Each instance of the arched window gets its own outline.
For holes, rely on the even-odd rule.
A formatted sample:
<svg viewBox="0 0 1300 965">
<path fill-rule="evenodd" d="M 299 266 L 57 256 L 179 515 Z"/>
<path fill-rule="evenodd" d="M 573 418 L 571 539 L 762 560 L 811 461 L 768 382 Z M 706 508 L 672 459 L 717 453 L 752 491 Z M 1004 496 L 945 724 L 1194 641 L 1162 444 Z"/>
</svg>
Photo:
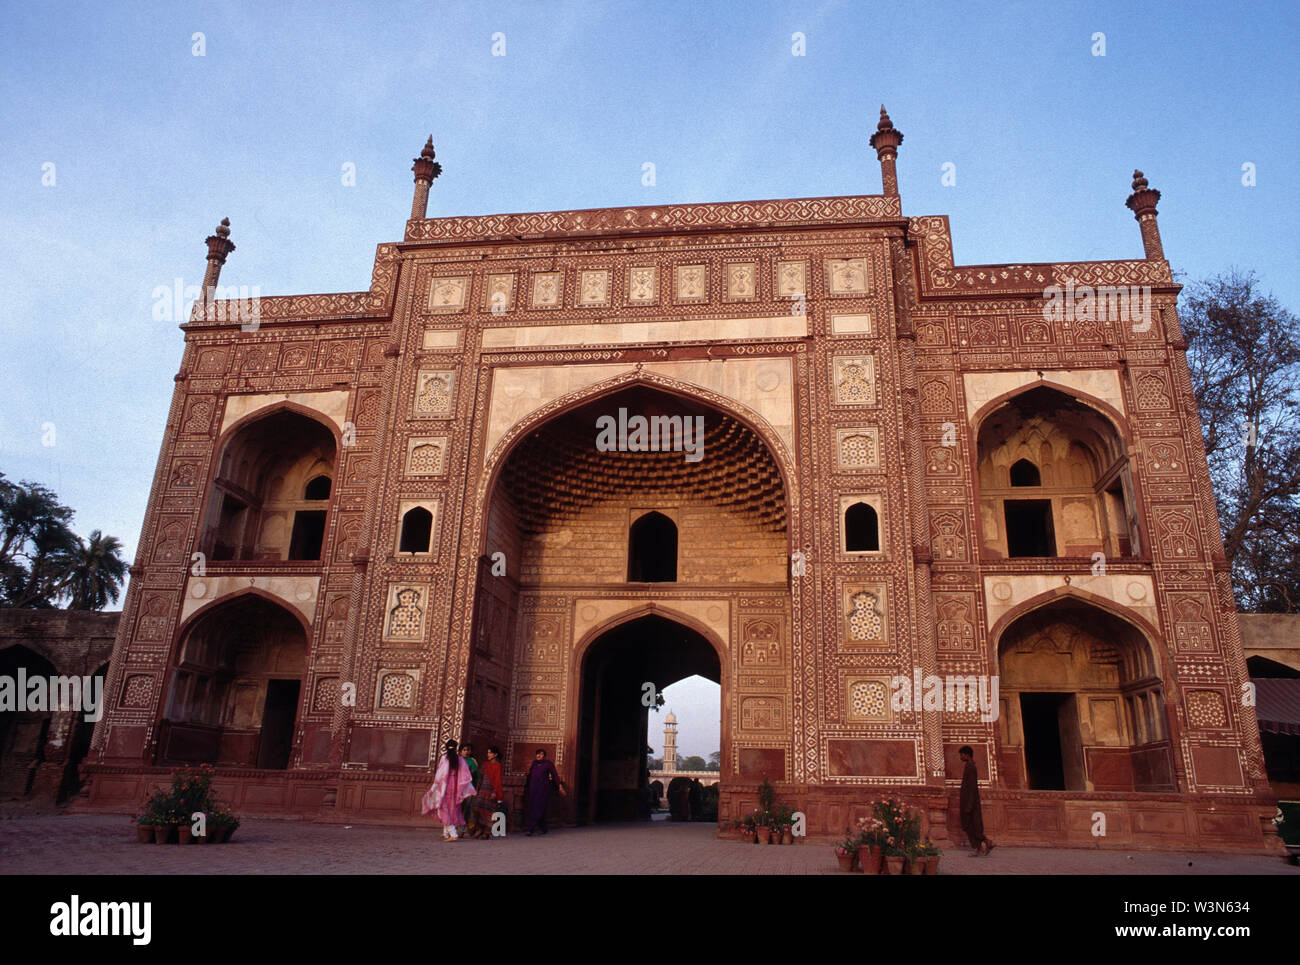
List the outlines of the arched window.
<svg viewBox="0 0 1300 965">
<path fill-rule="evenodd" d="M 399 552 L 410 553 L 428 553 L 431 547 L 432 515 L 430 511 L 418 506 L 407 511 L 402 518 Z"/>
<path fill-rule="evenodd" d="M 1031 486 L 1036 487 L 1041 485 L 1041 477 L 1038 467 L 1027 459 L 1021 459 L 1010 467 L 1010 483 L 1012 487 Z"/>
<path fill-rule="evenodd" d="M 873 506 L 862 502 L 857 502 L 848 507 L 844 515 L 845 550 L 849 552 L 880 551 L 878 514 Z"/>
<path fill-rule="evenodd" d="M 657 512 L 650 512 L 637 519 L 632 525 L 629 532 L 629 555 L 628 582 L 674 582 L 677 578 L 677 555 L 678 533 L 675 523 L 669 517 Z"/>
<path fill-rule="evenodd" d="M 304 495 L 304 499 L 309 500 L 325 500 L 330 497 L 331 489 L 331 481 L 329 477 L 324 475 L 320 475 L 311 480 L 305 488 Z"/>
<path fill-rule="evenodd" d="M 985 417 L 978 431 L 978 469 L 984 546 L 990 555 L 1001 558 L 1071 557 L 1088 559 L 1099 552 L 1109 557 L 1140 556 L 1137 507 L 1127 447 L 1117 425 L 1095 405 L 1053 388 L 1039 385 L 1009 399 Z M 1169 457 L 1163 450 L 1157 458 Z"/>
<path fill-rule="evenodd" d="M 237 429 L 225 443 L 220 456 L 221 473 L 212 482 L 199 548 L 213 560 L 304 561 L 321 559 L 327 520 L 328 500 L 337 453 L 333 435 L 320 421 L 294 411 L 276 410 Z"/>
</svg>

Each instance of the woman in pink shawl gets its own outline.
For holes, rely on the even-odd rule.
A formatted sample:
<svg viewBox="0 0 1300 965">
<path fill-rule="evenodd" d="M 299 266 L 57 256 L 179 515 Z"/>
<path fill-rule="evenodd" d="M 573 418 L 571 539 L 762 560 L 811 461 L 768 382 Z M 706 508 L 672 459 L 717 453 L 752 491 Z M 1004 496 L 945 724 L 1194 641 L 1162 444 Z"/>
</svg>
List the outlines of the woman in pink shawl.
<svg viewBox="0 0 1300 965">
<path fill-rule="evenodd" d="M 474 794 L 472 775 L 467 763 L 458 753 L 458 744 L 455 740 L 446 742 L 444 755 L 440 756 L 433 785 L 423 797 L 422 810 L 425 816 L 435 813 L 443 825 L 443 841 L 458 841 L 457 822 L 462 819 L 461 802 Z"/>
</svg>

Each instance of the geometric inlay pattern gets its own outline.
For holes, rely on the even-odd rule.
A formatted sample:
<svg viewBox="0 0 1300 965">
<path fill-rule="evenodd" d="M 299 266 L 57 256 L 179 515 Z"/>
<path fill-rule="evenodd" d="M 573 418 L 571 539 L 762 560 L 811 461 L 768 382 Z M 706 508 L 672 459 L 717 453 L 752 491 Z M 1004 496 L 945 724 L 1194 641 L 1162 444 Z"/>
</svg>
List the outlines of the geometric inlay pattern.
<svg viewBox="0 0 1300 965">
<path fill-rule="evenodd" d="M 1224 728 L 1228 726 L 1228 717 L 1222 693 L 1218 691 L 1202 690 L 1187 691 L 1186 701 L 1187 710 L 1192 726 L 1202 728 Z"/>
</svg>

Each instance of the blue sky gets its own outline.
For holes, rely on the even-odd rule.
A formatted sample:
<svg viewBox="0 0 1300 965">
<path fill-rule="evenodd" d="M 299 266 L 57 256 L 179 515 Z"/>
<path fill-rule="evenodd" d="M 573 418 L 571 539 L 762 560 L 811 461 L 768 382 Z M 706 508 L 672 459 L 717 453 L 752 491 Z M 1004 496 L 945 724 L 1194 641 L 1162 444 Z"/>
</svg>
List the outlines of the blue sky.
<svg viewBox="0 0 1300 965">
<path fill-rule="evenodd" d="M 0 323 L 0 473 L 48 484 L 75 510 L 78 531 L 104 528 L 134 553 L 182 346 L 176 325 L 152 319 L 154 288 L 202 280 L 205 235 L 229 215 L 236 244 L 222 282 L 259 286 L 263 295 L 365 289 L 376 243 L 399 239 L 411 203 L 411 159 L 431 132 L 445 171 L 432 190 L 432 215 L 756 198 L 879 193 L 879 165 L 866 143 L 883 100 L 906 137 L 898 162 L 905 214 L 950 214 L 959 264 L 1141 257 L 1140 235 L 1124 202 L 1136 166 L 1163 192 L 1160 226 L 1173 267 L 1196 279 L 1234 265 L 1250 268 L 1293 310 L 1300 310 L 1297 247 L 1297 5 L 1140 4 L 554 3 L 514 4 L 6 4 L 0 18 L 0 280 L 8 295 Z M 1256 187 L 1240 184 L 1245 162 L 1256 165 Z M 955 164 L 956 185 L 939 182 L 944 162 Z M 505 34 L 505 57 L 491 56 L 494 33 Z M 641 184 L 645 161 L 656 164 L 655 186 Z M 805 34 L 806 55 L 792 55 L 793 33 Z M 356 165 L 356 186 L 340 183 L 346 163 Z M 1093 56 L 1096 32 L 1105 33 L 1105 57 Z M 204 33 L 205 56 L 191 52 L 195 32 Z M 41 184 L 46 163 L 54 163 L 55 184 Z"/>
</svg>

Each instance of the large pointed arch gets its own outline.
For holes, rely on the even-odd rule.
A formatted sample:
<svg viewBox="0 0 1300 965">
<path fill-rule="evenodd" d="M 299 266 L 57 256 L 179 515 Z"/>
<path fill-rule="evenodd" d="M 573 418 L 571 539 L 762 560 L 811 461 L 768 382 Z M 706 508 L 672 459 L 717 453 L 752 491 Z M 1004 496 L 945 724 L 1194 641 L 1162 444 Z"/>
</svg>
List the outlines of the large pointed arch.
<svg viewBox="0 0 1300 965">
<path fill-rule="evenodd" d="M 1145 637 L 1162 678 L 1172 680 L 1165 666 L 1168 659 L 1159 628 L 1132 610 L 1108 598 L 1068 584 L 1036 595 L 1014 606 L 995 621 L 989 632 L 990 651 L 996 653 L 1002 637 L 1008 627 L 1027 614 L 1064 599 L 1073 599 L 1102 610 L 1130 624 Z"/>
<path fill-rule="evenodd" d="M 587 651 L 596 640 L 622 625 L 650 616 L 659 616 L 681 625 L 705 638 L 717 653 L 725 674 L 728 647 L 715 629 L 687 612 L 660 601 L 628 601 L 627 608 L 607 617 L 584 631 L 574 646 L 571 661 L 571 670 L 580 670 Z"/>
<path fill-rule="evenodd" d="M 310 644 L 312 637 L 312 629 L 309 616 L 290 600 L 257 586 L 250 586 L 215 598 L 204 603 L 181 620 L 173 633 L 169 653 L 169 660 L 174 659 L 176 654 L 176 648 L 195 624 L 198 619 L 214 610 L 239 601 L 246 597 L 256 597 L 281 607 L 297 620 Z"/>
<path fill-rule="evenodd" d="M 310 629 L 301 611 L 259 588 L 251 588 L 216 600 L 192 614 L 176 631 L 167 666 L 166 682 L 160 693 L 159 736 L 155 751 L 158 763 L 210 763 L 278 770 L 289 766 L 294 746 L 295 724 L 300 714 L 309 671 Z"/>
<path fill-rule="evenodd" d="M 982 405 L 970 419 L 968 445 L 976 463 L 972 482 L 978 514 L 979 547 L 981 558 L 1093 558 L 1099 551 L 1107 557 L 1148 558 L 1151 529 L 1133 450 L 1133 430 L 1127 419 L 1110 404 L 1076 388 L 1041 378 L 1002 394 Z M 1038 486 L 1018 486 L 1008 476 L 1008 467 L 1028 460 L 1039 475 Z"/>
<path fill-rule="evenodd" d="M 798 483 L 793 456 L 774 428 L 761 414 L 731 398 L 690 383 L 642 370 L 632 370 L 559 397 L 527 414 L 505 432 L 485 457 L 474 505 L 486 506 L 497 484 L 502 469 L 516 446 L 532 432 L 562 415 L 602 398 L 632 387 L 643 386 L 715 409 L 735 419 L 755 433 L 767 449 L 781 476 L 788 506 L 792 509 L 799 503 Z M 482 554 L 485 548 L 486 527 L 479 525 L 474 544 Z"/>
<path fill-rule="evenodd" d="M 197 547 L 211 562 L 255 558 L 263 561 L 320 560 L 324 554 L 328 521 L 337 501 L 339 460 L 342 438 L 335 422 L 322 412 L 288 399 L 249 412 L 226 428 L 216 441 L 204 488 Z M 264 436 L 278 421 L 286 424 L 283 433 L 297 445 L 298 462 L 292 460 L 294 446 L 267 446 Z M 304 488 L 308 482 L 323 477 L 331 481 L 329 497 L 307 499 Z M 296 473 L 294 491 L 278 491 L 274 481 Z M 244 472 L 257 476 L 256 485 Z"/>
<path fill-rule="evenodd" d="M 1091 593 L 1066 587 L 1036 595 L 1005 614 L 993 626 L 988 640 L 1000 683 L 997 744 L 1003 778 L 1012 789 L 1059 791 L 1174 791 L 1185 779 L 1175 751 L 1179 741 L 1175 688 L 1167 670 L 1168 658 L 1156 628 L 1131 610 Z"/>
<path fill-rule="evenodd" d="M 982 404 L 969 420 L 973 440 L 977 438 L 981 427 L 988 417 L 1014 398 L 1038 389 L 1047 388 L 1073 398 L 1077 402 L 1092 408 L 1109 421 L 1125 444 L 1132 443 L 1133 431 L 1129 420 L 1113 406 L 1099 398 L 1078 388 L 1048 379 L 1040 378 L 1034 382 L 1030 382 L 1003 393 Z"/>
</svg>

